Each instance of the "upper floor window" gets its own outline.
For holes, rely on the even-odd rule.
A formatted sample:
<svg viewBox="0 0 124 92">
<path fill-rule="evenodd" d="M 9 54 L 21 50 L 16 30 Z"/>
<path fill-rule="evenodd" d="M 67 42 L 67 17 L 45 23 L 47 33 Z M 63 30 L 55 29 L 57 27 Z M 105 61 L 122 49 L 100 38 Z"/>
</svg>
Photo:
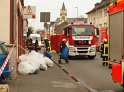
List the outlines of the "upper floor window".
<svg viewBox="0 0 124 92">
<path fill-rule="evenodd" d="M 102 24 L 99 24 L 99 28 L 102 28 Z"/>
<path fill-rule="evenodd" d="M 98 17 L 98 12 L 96 12 L 96 20 Z"/>
<path fill-rule="evenodd" d="M 107 16 L 107 9 L 104 9 L 104 16 Z"/>
<path fill-rule="evenodd" d="M 107 23 L 104 23 L 104 27 L 107 27 Z"/>
<path fill-rule="evenodd" d="M 88 19 L 90 22 L 90 15 L 88 15 Z"/>
<path fill-rule="evenodd" d="M 99 13 L 99 18 L 102 18 L 102 10 L 100 10 Z"/>
<path fill-rule="evenodd" d="M 92 22 L 92 15 L 91 13 L 90 19 Z"/>
</svg>

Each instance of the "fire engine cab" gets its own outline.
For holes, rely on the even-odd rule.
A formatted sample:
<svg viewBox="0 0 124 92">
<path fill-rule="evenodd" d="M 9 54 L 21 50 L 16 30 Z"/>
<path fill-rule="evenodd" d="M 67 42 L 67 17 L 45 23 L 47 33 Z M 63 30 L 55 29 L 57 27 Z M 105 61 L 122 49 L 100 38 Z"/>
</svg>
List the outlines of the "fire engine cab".
<svg viewBox="0 0 124 92">
<path fill-rule="evenodd" d="M 63 38 L 65 38 L 67 41 L 67 46 L 69 49 L 69 56 L 88 56 L 89 59 L 94 59 L 96 55 L 96 46 L 95 44 L 96 40 L 95 29 L 94 25 L 88 24 L 81 24 L 77 23 L 79 24 L 75 23 L 77 24 L 70 24 L 67 26 L 63 28 L 63 34 L 55 35 L 51 35 L 51 44 L 52 49 L 58 52 L 59 52 L 60 44 Z"/>
</svg>

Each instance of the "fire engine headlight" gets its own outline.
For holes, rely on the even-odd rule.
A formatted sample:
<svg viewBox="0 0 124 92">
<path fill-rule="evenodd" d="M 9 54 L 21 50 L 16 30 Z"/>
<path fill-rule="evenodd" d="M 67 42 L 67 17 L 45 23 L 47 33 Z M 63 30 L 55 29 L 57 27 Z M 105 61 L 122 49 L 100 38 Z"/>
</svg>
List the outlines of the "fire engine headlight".
<svg viewBox="0 0 124 92">
<path fill-rule="evenodd" d="M 75 51 L 75 47 L 69 47 L 70 52 L 71 51 Z"/>
<path fill-rule="evenodd" d="M 91 44 L 91 41 L 89 41 L 89 44 Z"/>
<path fill-rule="evenodd" d="M 90 51 L 95 51 L 96 49 L 96 47 L 92 47 L 91 46 Z"/>
</svg>

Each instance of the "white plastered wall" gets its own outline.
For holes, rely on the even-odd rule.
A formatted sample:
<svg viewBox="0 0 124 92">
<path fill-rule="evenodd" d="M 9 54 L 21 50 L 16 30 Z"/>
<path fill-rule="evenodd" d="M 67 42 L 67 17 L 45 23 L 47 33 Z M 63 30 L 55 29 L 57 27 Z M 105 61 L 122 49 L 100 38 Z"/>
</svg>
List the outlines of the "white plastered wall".
<svg viewBox="0 0 124 92">
<path fill-rule="evenodd" d="M 5 41 L 7 45 L 8 43 L 9 45 L 10 39 L 10 0 L 0 0 L 0 41 Z"/>
</svg>

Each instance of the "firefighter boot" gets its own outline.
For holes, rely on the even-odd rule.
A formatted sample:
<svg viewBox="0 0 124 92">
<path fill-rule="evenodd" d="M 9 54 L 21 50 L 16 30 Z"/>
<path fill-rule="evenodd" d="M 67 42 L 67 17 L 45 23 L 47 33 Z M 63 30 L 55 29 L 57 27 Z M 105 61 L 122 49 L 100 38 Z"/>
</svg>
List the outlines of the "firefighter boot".
<svg viewBox="0 0 124 92">
<path fill-rule="evenodd" d="M 105 66 L 105 62 L 102 62 L 102 65 Z"/>
<path fill-rule="evenodd" d="M 66 60 L 66 64 L 70 62 L 69 60 Z"/>
<path fill-rule="evenodd" d="M 61 60 L 58 60 L 59 64 L 62 64 Z"/>
<path fill-rule="evenodd" d="M 108 66 L 108 62 L 105 62 L 106 66 Z"/>
</svg>

